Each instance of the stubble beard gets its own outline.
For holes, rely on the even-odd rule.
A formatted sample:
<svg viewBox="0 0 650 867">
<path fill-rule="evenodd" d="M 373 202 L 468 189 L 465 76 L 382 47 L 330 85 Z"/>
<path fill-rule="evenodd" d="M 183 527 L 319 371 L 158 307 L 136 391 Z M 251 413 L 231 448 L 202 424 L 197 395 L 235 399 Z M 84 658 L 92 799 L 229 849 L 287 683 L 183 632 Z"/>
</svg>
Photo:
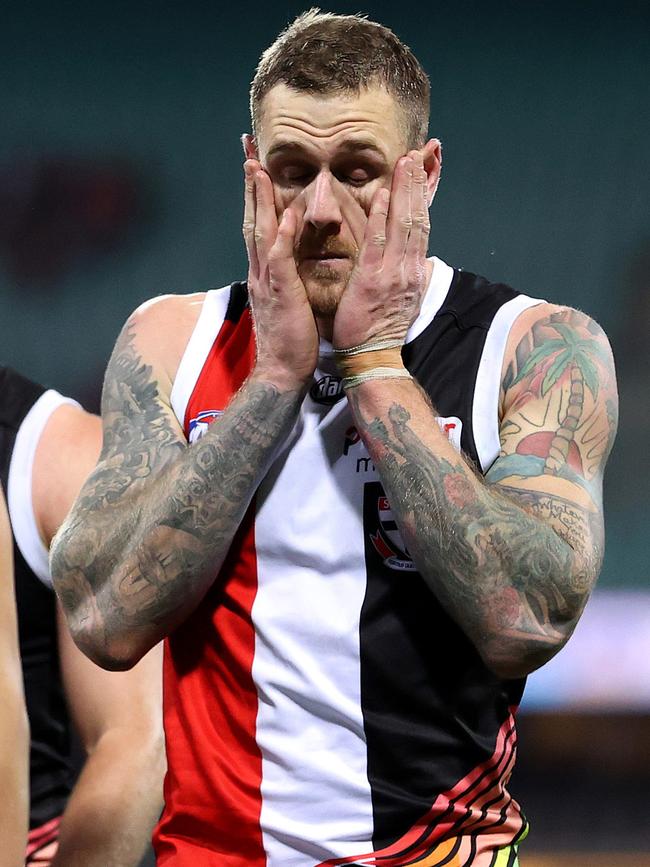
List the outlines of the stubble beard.
<svg viewBox="0 0 650 867">
<path fill-rule="evenodd" d="M 336 313 L 342 295 L 348 284 L 352 270 L 352 262 L 348 272 L 343 274 L 323 261 L 316 266 L 311 268 L 308 275 L 301 275 L 313 313 L 317 319 L 333 319 Z"/>
</svg>

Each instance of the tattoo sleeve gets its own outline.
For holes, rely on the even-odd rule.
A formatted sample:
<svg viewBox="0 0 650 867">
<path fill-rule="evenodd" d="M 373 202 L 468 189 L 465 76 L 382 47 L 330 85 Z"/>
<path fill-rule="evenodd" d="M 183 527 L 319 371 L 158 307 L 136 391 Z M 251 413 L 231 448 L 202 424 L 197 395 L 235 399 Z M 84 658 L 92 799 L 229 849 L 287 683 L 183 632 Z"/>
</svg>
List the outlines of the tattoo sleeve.
<svg viewBox="0 0 650 867">
<path fill-rule="evenodd" d="M 97 661 L 113 668 L 133 662 L 131 648 L 135 642 L 139 656 L 184 619 L 200 600 L 213 581 L 250 502 L 280 443 L 289 435 L 303 397 L 299 392 L 280 392 L 272 383 L 250 379 L 200 440 L 188 447 L 163 401 L 151 369 L 139 356 L 132 331 L 127 327 L 119 339 L 107 371 L 102 402 L 104 444 L 99 464 L 87 481 L 69 517 L 55 539 L 51 559 L 53 579 L 77 643 Z"/>
<path fill-rule="evenodd" d="M 350 391 L 349 399 L 358 429 L 379 472 L 407 546 L 419 570 L 443 606 L 467 634 L 491 668 L 506 677 L 524 675 L 549 659 L 568 639 L 582 611 L 599 570 L 603 551 L 603 527 L 599 500 L 602 469 L 616 428 L 609 409 L 616 392 L 604 352 L 589 345 L 589 338 L 580 336 L 585 357 L 580 364 L 596 391 L 595 376 L 601 377 L 601 395 L 579 404 L 574 395 L 584 397 L 576 385 L 577 377 L 565 355 L 555 366 L 544 399 L 534 393 L 539 361 L 548 357 L 543 350 L 528 364 L 533 346 L 525 356 L 526 367 L 519 381 L 529 394 L 502 424 L 502 452 L 484 481 L 439 431 L 426 397 L 414 383 L 370 383 Z M 550 365 L 564 351 L 557 333 L 549 338 L 550 321 L 537 329 L 539 345 L 552 341 Z M 518 413 L 535 422 L 534 438 L 524 442 L 529 433 Z M 547 399 L 551 393 L 556 416 L 548 412 Z"/>
</svg>

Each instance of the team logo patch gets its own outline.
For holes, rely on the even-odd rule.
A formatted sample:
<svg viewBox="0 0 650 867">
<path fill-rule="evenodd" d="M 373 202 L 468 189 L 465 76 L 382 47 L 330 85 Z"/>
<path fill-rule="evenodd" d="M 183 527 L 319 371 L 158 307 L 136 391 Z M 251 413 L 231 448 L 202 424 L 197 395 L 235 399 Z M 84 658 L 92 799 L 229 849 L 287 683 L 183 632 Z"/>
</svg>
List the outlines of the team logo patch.
<svg viewBox="0 0 650 867">
<path fill-rule="evenodd" d="M 382 485 L 378 482 L 369 482 L 364 485 L 364 524 L 370 543 L 386 567 L 396 571 L 402 571 L 415 572 L 417 569 L 410 556 L 397 525 L 390 503 L 384 492 Z"/>
<path fill-rule="evenodd" d="M 459 452 L 461 451 L 461 444 L 462 422 L 458 417 L 436 417 L 436 420 L 441 430 L 447 437 L 451 445 Z"/>
<path fill-rule="evenodd" d="M 325 375 L 314 383 L 311 387 L 309 392 L 312 400 L 320 404 L 331 405 L 335 404 L 343 395 L 343 391 L 341 383 L 341 377 L 333 375 Z"/>
<path fill-rule="evenodd" d="M 194 443 L 206 433 L 210 424 L 219 416 L 223 414 L 223 410 L 206 410 L 198 413 L 196 417 L 190 419 L 188 440 L 190 444 Z"/>
</svg>

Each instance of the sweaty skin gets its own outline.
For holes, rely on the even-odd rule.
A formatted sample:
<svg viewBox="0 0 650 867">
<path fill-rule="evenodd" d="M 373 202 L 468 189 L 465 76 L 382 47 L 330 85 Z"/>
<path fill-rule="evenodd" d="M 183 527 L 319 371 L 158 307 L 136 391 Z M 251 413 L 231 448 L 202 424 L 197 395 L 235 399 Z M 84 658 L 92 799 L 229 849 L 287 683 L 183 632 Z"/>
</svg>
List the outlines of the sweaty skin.
<svg viewBox="0 0 650 867">
<path fill-rule="evenodd" d="M 190 332 L 174 330 L 173 309 L 184 309 L 182 300 L 166 301 L 135 314 L 121 335 L 107 373 L 103 407 L 104 445 L 101 458 L 53 549 L 53 571 L 76 642 L 104 666 L 126 667 L 188 615 L 209 588 L 254 492 L 291 428 L 316 364 L 319 334 L 341 349 L 377 340 L 403 340 L 420 306 L 433 267 L 426 257 L 429 229 L 428 211 L 440 174 L 440 143 L 433 138 L 419 149 L 407 150 L 400 113 L 384 89 L 373 86 L 355 95 L 310 96 L 279 85 L 264 98 L 258 141 L 246 136 L 244 233 L 249 259 L 248 283 L 257 339 L 257 360 L 251 377 L 198 444 L 188 449 L 168 400 L 177 365 L 165 353 L 167 338 L 186 342 Z M 526 674 L 556 653 L 571 634 L 598 572 L 602 547 L 600 479 L 616 424 L 614 372 L 606 339 L 587 317 L 576 324 L 572 312 L 540 304 L 514 325 L 504 361 L 502 407 L 503 452 L 485 481 L 451 447 L 435 422 L 435 411 L 413 380 L 374 380 L 347 392 L 354 421 L 371 454 L 413 558 L 428 585 L 495 673 L 507 678 Z M 567 473 L 561 458 L 573 422 L 607 430 L 607 442 L 589 471 Z M 525 454 L 514 473 L 509 455 L 526 447 L 514 431 L 522 412 L 554 448 L 555 462 L 547 471 Z M 578 371 L 592 384 L 589 423 L 576 402 Z M 573 399 L 571 419 L 562 418 L 554 431 L 547 401 L 564 406 Z M 567 316 L 565 335 L 549 336 L 547 324 L 555 316 Z M 402 367 L 398 349 L 390 366 Z"/>
</svg>

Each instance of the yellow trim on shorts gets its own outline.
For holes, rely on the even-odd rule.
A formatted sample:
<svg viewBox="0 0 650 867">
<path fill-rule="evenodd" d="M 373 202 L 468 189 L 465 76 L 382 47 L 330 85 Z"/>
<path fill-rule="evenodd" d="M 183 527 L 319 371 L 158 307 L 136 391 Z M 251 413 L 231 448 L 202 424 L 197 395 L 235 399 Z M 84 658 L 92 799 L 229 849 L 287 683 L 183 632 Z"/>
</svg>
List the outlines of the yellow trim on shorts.
<svg viewBox="0 0 650 867">
<path fill-rule="evenodd" d="M 519 862 L 516 856 L 514 862 L 511 861 L 512 855 L 517 852 L 517 846 L 513 846 L 499 851 L 496 861 L 494 863 L 493 867 L 519 867 Z"/>
</svg>

